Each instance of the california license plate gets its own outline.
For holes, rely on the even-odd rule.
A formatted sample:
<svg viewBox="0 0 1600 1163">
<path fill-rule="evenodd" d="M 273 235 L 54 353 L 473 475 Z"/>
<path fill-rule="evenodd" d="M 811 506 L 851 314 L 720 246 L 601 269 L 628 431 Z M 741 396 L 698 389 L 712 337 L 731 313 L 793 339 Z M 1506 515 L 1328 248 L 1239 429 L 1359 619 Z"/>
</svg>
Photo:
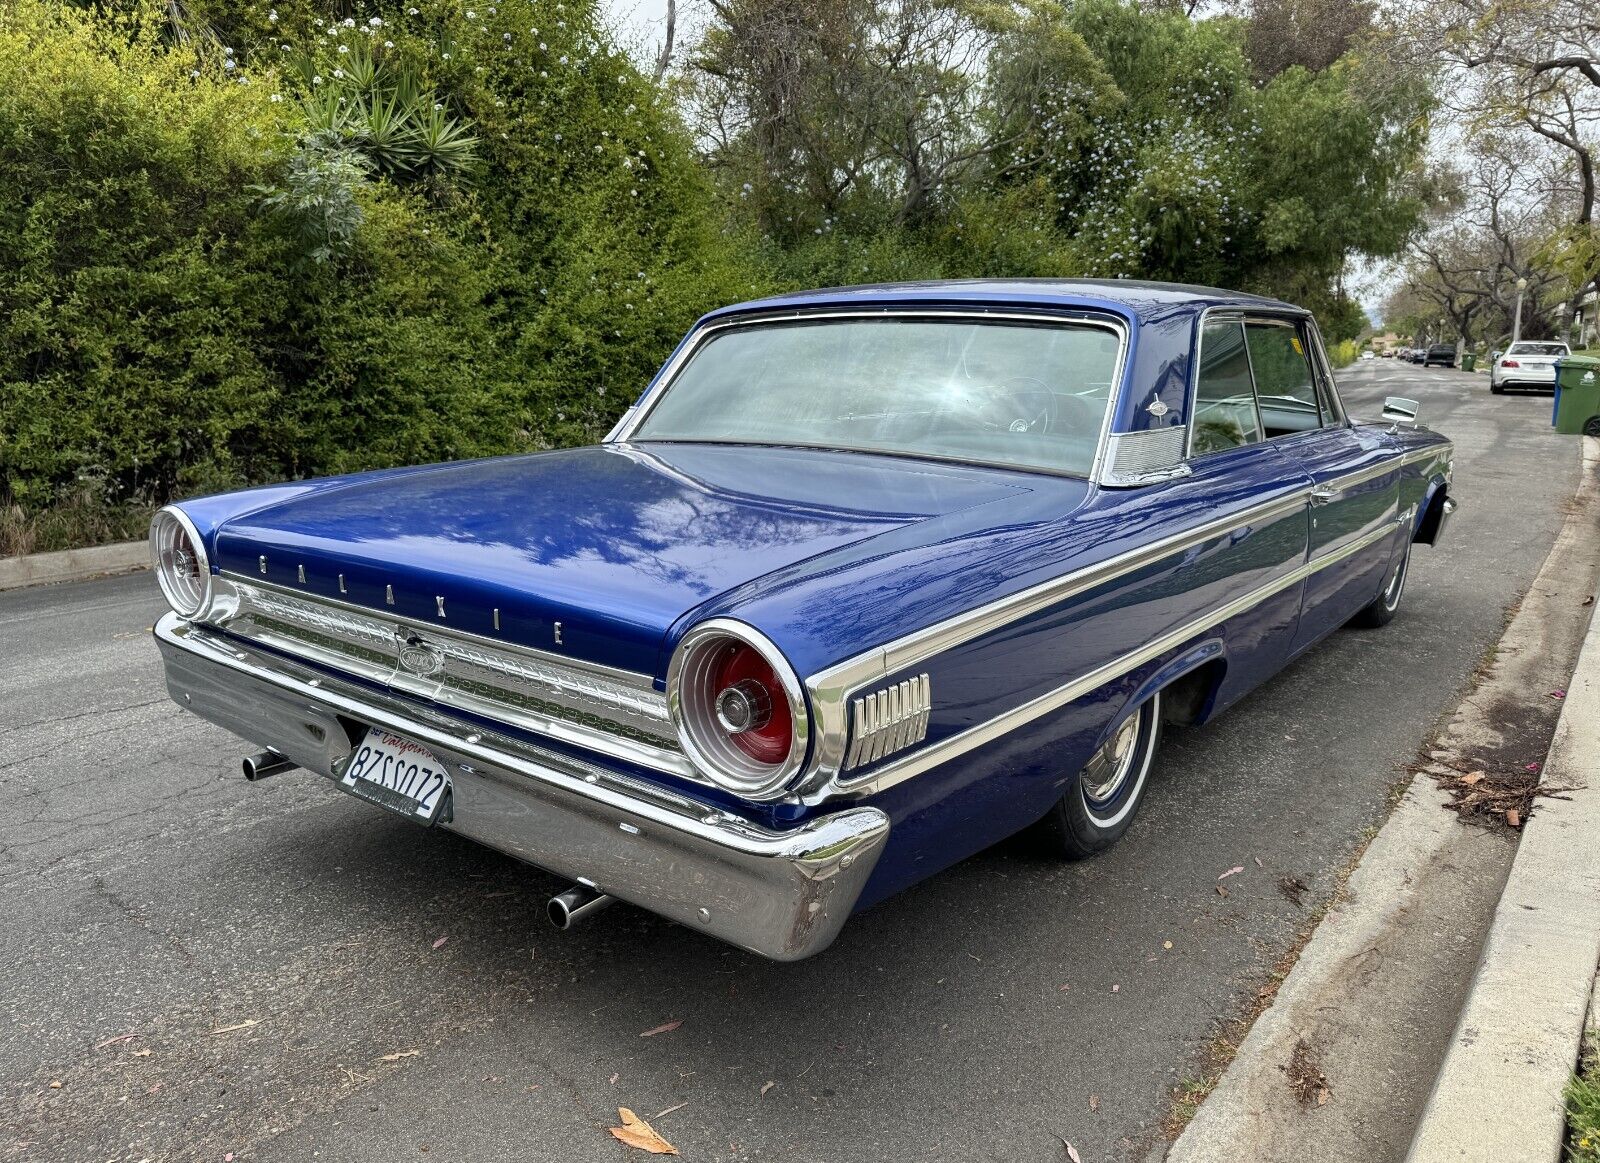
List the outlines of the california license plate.
<svg viewBox="0 0 1600 1163">
<path fill-rule="evenodd" d="M 429 751 L 417 744 L 381 729 L 370 728 L 340 777 L 342 786 L 354 794 L 386 808 L 427 823 L 433 823 L 448 798 L 450 779 L 444 768 Z"/>
</svg>

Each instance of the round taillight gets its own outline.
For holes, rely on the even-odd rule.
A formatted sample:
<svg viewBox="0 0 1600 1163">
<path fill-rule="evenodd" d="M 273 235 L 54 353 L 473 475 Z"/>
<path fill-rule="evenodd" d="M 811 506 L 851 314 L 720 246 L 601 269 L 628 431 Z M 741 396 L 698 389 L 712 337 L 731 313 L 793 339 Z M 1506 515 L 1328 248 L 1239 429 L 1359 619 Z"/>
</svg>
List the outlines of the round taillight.
<svg viewBox="0 0 1600 1163">
<path fill-rule="evenodd" d="M 765 799 L 781 794 L 804 760 L 808 721 L 799 681 L 775 647 L 751 628 L 727 619 L 714 619 L 689 631 L 673 656 L 668 675 L 668 702 L 684 748 L 697 768 L 720 787 L 750 798 Z"/>
<path fill-rule="evenodd" d="M 159 586 L 172 609 L 184 618 L 193 618 L 205 608 L 211 592 L 211 578 L 209 562 L 205 554 L 203 540 L 189 518 L 178 509 L 167 507 L 159 511 L 152 520 L 150 539 L 153 566 Z"/>
</svg>

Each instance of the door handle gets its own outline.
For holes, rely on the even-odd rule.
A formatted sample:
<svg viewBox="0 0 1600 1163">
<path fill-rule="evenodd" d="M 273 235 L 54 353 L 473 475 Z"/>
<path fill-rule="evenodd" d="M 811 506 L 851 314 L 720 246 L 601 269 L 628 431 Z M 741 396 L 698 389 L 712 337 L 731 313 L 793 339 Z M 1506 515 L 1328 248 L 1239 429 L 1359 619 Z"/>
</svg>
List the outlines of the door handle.
<svg viewBox="0 0 1600 1163">
<path fill-rule="evenodd" d="M 1313 488 L 1309 494 L 1310 502 L 1314 505 L 1325 505 L 1340 496 L 1342 490 L 1329 485 L 1320 485 Z"/>
</svg>

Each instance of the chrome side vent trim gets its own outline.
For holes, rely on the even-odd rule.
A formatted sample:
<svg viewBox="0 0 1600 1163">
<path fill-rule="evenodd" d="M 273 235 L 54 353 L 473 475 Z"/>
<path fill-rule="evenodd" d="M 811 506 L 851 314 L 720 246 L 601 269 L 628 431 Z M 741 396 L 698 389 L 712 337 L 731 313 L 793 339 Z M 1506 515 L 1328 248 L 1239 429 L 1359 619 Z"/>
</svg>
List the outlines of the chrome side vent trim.
<svg viewBox="0 0 1600 1163">
<path fill-rule="evenodd" d="M 1131 487 L 1187 475 L 1191 472 L 1184 460 L 1185 430 L 1181 425 L 1126 433 L 1114 433 L 1107 437 L 1107 458 L 1098 483 L 1110 487 Z"/>
<path fill-rule="evenodd" d="M 845 763 L 846 770 L 857 768 L 922 741 L 926 736 L 931 708 L 931 686 L 929 674 L 923 674 L 854 699 L 852 705 L 850 744 Z"/>
</svg>

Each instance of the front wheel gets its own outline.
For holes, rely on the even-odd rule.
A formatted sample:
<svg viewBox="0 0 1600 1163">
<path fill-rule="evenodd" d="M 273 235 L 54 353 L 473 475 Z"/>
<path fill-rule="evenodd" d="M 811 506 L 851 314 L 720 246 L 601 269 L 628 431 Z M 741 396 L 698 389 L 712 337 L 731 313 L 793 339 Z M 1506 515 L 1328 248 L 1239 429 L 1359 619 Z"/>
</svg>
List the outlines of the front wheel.
<svg viewBox="0 0 1600 1163">
<path fill-rule="evenodd" d="M 1154 693 L 1124 718 L 1041 822 L 1042 831 L 1052 849 L 1066 859 L 1083 859 L 1112 846 L 1129 828 L 1141 804 L 1161 729 L 1160 692 Z"/>
<path fill-rule="evenodd" d="M 1394 618 L 1401 600 L 1408 572 L 1411 543 L 1408 542 L 1383 591 L 1370 604 L 1355 615 L 1351 620 L 1352 625 L 1365 628 L 1376 628 L 1384 626 Z"/>
</svg>

